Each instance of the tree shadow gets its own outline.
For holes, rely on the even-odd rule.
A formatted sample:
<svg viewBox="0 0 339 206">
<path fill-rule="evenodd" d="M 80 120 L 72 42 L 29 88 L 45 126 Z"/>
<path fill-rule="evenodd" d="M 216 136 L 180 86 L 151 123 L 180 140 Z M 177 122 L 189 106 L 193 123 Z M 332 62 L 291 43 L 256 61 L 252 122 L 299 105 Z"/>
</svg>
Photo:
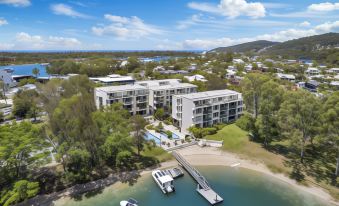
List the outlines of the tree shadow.
<svg viewBox="0 0 339 206">
<path fill-rule="evenodd" d="M 290 173 L 289 177 L 296 180 L 296 181 L 300 182 L 304 180 L 305 180 L 305 175 L 303 173 L 303 166 L 300 161 L 301 160 L 296 159 L 292 159 L 290 160 L 286 160 L 284 164 L 289 167 L 292 168 L 292 172 Z"/>
<path fill-rule="evenodd" d="M 284 145 L 278 144 L 273 145 L 269 144 L 267 147 L 263 147 L 266 149 L 271 152 L 275 154 L 279 154 L 284 156 L 287 157 L 289 155 L 290 151 L 288 147 Z"/>
<path fill-rule="evenodd" d="M 132 171 L 130 172 L 120 172 L 118 175 L 118 179 L 123 183 L 127 183 L 131 186 L 135 184 L 137 181 L 140 176 L 141 178 L 140 172 L 138 171 Z"/>
</svg>

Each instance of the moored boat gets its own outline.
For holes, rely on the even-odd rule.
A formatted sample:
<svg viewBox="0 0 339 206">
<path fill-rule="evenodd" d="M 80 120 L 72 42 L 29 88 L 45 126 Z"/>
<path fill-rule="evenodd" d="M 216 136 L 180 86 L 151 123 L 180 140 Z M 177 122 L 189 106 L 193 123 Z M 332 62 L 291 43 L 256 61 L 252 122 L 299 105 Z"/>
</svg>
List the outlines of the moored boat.
<svg viewBox="0 0 339 206">
<path fill-rule="evenodd" d="M 124 200 L 120 202 L 120 206 L 138 206 L 138 202 L 134 199 L 133 198 L 129 198 L 126 202 L 126 200 Z"/>
<path fill-rule="evenodd" d="M 170 193 L 175 191 L 173 183 L 173 179 L 170 175 L 163 171 L 159 170 L 156 170 L 152 172 L 152 176 L 155 181 L 160 188 L 165 194 Z"/>
</svg>

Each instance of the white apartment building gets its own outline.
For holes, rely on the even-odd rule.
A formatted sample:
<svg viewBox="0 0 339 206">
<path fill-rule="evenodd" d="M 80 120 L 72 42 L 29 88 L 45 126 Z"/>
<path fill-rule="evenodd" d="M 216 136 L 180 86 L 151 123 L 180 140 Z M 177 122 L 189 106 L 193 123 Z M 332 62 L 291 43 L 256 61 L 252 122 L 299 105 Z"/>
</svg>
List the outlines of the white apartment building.
<svg viewBox="0 0 339 206">
<path fill-rule="evenodd" d="M 7 89 L 16 85 L 16 83 L 13 79 L 12 77 L 12 73 L 13 71 L 9 69 L 0 69 L 0 80 L 3 81 L 4 85 Z"/>
<path fill-rule="evenodd" d="M 172 117 L 176 126 L 178 126 L 181 130 L 181 132 L 188 133 L 187 129 L 192 126 L 203 127 L 209 127 L 214 124 L 221 123 L 225 123 L 233 121 L 239 118 L 243 111 L 243 103 L 242 94 L 235 91 L 229 90 L 214 90 L 216 91 L 211 91 L 187 94 L 185 95 L 177 95 L 173 96 L 172 105 Z"/>
<path fill-rule="evenodd" d="M 188 94 L 197 92 L 197 86 L 192 84 L 186 83 L 181 83 L 179 79 L 166 79 L 162 80 L 158 80 L 142 81 L 136 82 L 136 84 L 146 87 L 149 91 L 149 100 L 150 112 L 154 112 L 156 109 L 160 108 L 164 108 L 169 109 L 172 105 L 172 99 L 173 95 Z"/>
<path fill-rule="evenodd" d="M 119 102 L 123 104 L 123 108 L 127 109 L 131 115 L 149 115 L 149 109 L 148 105 L 149 97 L 148 95 L 149 93 L 148 89 L 143 86 L 139 85 L 120 85 L 122 86 L 117 86 L 99 87 L 95 89 L 95 100 L 97 108 L 99 108 Z"/>
</svg>

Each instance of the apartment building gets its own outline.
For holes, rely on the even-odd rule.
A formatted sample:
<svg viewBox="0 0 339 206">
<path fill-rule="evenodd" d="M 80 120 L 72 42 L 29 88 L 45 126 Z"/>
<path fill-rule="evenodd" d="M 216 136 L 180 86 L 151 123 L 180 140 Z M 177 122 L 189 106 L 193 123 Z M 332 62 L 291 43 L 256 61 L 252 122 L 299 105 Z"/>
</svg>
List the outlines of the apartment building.
<svg viewBox="0 0 339 206">
<path fill-rule="evenodd" d="M 225 123 L 233 121 L 239 118 L 243 111 L 243 103 L 242 94 L 235 91 L 229 90 L 214 90 L 216 91 L 211 91 L 187 94 L 183 95 L 177 95 L 173 96 L 172 105 L 172 117 L 176 126 L 180 128 L 182 132 L 187 133 L 187 129 L 192 126 L 203 127 L 209 127 L 214 124 L 221 123 Z"/>
<path fill-rule="evenodd" d="M 156 109 L 161 108 L 170 109 L 172 105 L 172 97 L 175 95 L 188 94 L 197 92 L 197 86 L 192 84 L 186 83 L 181 83 L 179 79 L 164 79 L 166 80 L 162 80 L 140 81 L 135 83 L 137 84 L 146 87 L 149 91 L 149 101 L 150 111 L 151 113 L 155 111 Z"/>
<path fill-rule="evenodd" d="M 13 71 L 9 69 L 0 69 L 0 80 L 3 81 L 4 85 L 7 89 L 16 85 L 16 82 L 13 80 L 12 75 Z"/>
<path fill-rule="evenodd" d="M 95 89 L 95 100 L 97 108 L 99 108 L 119 102 L 123 104 L 123 108 L 127 109 L 131 115 L 149 115 L 149 93 L 148 89 L 143 86 L 139 85 L 122 85 L 120 86 L 116 86 L 100 87 Z"/>
</svg>

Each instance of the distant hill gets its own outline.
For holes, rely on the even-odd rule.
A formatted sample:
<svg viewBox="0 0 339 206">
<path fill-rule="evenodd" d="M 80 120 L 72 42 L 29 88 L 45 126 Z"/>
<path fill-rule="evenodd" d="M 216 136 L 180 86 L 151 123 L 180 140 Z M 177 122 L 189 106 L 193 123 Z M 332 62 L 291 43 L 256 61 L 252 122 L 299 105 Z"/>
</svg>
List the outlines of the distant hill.
<svg viewBox="0 0 339 206">
<path fill-rule="evenodd" d="M 267 41 L 256 41 L 232 46 L 228 47 L 220 47 L 212 50 L 209 52 L 236 52 L 240 53 L 252 51 L 256 52 L 257 54 L 261 54 L 270 56 L 275 55 L 279 55 L 283 56 L 287 58 L 308 58 L 323 61 L 330 59 L 328 58 L 335 59 L 337 54 L 339 54 L 339 33 L 325 33 L 327 34 L 318 35 L 296 39 L 280 43 Z"/>
<path fill-rule="evenodd" d="M 326 34 L 318 35 L 292 40 L 277 44 L 269 48 L 262 52 L 264 54 L 277 55 L 288 56 L 298 58 L 313 58 L 320 54 L 318 53 L 323 53 L 327 50 L 339 47 L 339 33 L 328 33 Z"/>
<path fill-rule="evenodd" d="M 257 52 L 262 50 L 268 47 L 270 47 L 274 45 L 279 44 L 278 42 L 274 42 L 263 40 L 258 40 L 260 41 L 256 41 L 240 44 L 236 45 L 227 47 L 220 47 L 212 50 L 209 52 L 233 52 L 240 53 L 250 51 Z"/>
</svg>

